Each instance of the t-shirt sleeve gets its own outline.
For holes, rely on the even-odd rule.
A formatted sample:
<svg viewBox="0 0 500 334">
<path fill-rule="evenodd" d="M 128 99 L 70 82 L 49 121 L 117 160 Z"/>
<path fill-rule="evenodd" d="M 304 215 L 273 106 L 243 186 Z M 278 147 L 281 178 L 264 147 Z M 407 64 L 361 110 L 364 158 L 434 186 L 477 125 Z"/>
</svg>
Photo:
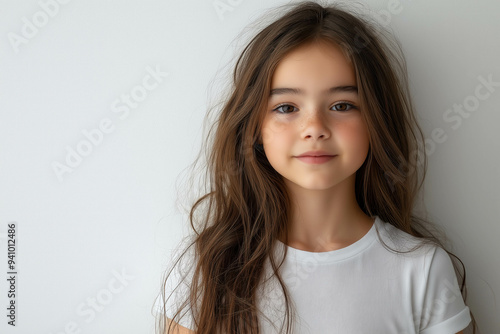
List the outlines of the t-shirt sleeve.
<svg viewBox="0 0 500 334">
<path fill-rule="evenodd" d="M 176 264 L 168 277 L 164 287 L 164 295 L 160 292 L 155 301 L 154 310 L 157 316 L 163 316 L 164 310 L 167 318 L 172 319 L 178 310 L 181 309 L 180 313 L 175 320 L 181 325 L 191 330 L 194 330 L 194 320 L 189 305 L 181 308 L 182 304 L 188 299 L 193 268 L 190 257 L 191 253 L 189 252 Z M 174 264 L 173 262 L 168 269 L 169 271 Z M 164 301 L 166 298 L 166 305 Z"/>
<path fill-rule="evenodd" d="M 420 334 L 454 334 L 466 328 L 471 320 L 469 308 L 464 303 L 458 284 L 457 278 L 450 257 L 446 251 L 439 247 L 435 247 L 435 251 L 430 259 L 422 311 L 420 319 Z"/>
</svg>

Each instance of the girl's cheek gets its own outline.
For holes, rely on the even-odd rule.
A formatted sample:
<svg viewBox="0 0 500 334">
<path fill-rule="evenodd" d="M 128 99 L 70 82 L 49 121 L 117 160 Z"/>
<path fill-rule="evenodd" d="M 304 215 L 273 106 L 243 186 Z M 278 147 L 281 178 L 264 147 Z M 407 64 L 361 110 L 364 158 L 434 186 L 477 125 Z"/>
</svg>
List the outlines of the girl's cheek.
<svg viewBox="0 0 500 334">
<path fill-rule="evenodd" d="M 345 144 L 352 145 L 359 147 L 363 147 L 367 144 L 368 140 L 368 135 L 366 127 L 364 122 L 360 121 L 356 121 L 342 124 L 338 124 L 333 130 L 337 135 L 337 137 L 341 137 Z"/>
<path fill-rule="evenodd" d="M 265 123 L 262 130 L 262 135 L 263 141 L 267 142 L 271 142 L 282 137 L 284 133 L 286 133 L 288 127 L 287 123 L 281 120 L 275 118 L 265 122 Z"/>
</svg>

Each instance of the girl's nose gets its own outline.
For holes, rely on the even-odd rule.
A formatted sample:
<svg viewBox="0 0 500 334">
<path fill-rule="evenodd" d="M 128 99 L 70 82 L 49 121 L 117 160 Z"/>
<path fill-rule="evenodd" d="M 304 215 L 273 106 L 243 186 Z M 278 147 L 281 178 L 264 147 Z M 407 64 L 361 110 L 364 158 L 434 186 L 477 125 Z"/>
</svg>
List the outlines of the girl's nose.
<svg viewBox="0 0 500 334">
<path fill-rule="evenodd" d="M 302 134 L 303 139 L 311 139 L 315 140 L 320 139 L 325 139 L 330 137 L 331 133 L 324 115 L 320 110 L 313 110 L 305 117 L 303 125 Z"/>
</svg>

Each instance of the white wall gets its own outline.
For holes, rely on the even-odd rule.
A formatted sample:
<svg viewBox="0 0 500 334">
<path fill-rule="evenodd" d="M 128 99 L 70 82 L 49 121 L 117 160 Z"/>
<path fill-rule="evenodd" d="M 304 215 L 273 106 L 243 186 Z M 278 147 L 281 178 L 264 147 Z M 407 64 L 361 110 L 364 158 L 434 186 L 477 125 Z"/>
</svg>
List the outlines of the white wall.
<svg viewBox="0 0 500 334">
<path fill-rule="evenodd" d="M 184 1 L 61 1 L 1 1 L 0 26 L 0 168 L 0 259 L 1 277 L 7 277 L 7 225 L 15 221 L 17 242 L 16 259 L 16 328 L 7 325 L 8 282 L 0 279 L 1 333 L 153 333 L 153 320 L 150 309 L 159 287 L 162 272 L 172 249 L 188 230 L 187 219 L 177 198 L 176 183 L 197 152 L 201 142 L 200 130 L 209 98 L 217 98 L 214 79 L 232 57 L 237 34 L 268 8 L 285 1 L 198 0 Z M 490 77 L 500 83 L 500 27 L 498 20 L 500 5 L 497 1 L 402 0 L 395 11 L 391 0 L 365 1 L 376 12 L 391 9 L 394 13 L 384 17 L 402 41 L 407 57 L 413 94 L 420 120 L 429 141 L 429 170 L 424 196 L 430 217 L 445 228 L 467 268 L 469 304 L 485 334 L 500 332 L 498 297 L 500 293 L 499 237 L 499 162 L 500 86 L 476 88 Z M 66 164 L 68 150 L 78 149 L 88 152 L 68 173 L 58 176 L 53 167 L 54 163 Z M 85 147 L 85 133 L 100 127 L 103 134 L 95 143 Z M 432 139 L 432 132 L 440 127 L 447 137 L 442 143 Z M 216 2 L 228 4 L 231 9 L 221 14 L 213 7 Z M 127 108 L 124 94 L 135 94 L 137 101 Z M 461 115 L 452 110 L 455 104 L 471 106 Z M 458 121 L 446 122 L 444 115 L 454 116 Z M 156 71 L 156 80 L 146 77 Z"/>
</svg>

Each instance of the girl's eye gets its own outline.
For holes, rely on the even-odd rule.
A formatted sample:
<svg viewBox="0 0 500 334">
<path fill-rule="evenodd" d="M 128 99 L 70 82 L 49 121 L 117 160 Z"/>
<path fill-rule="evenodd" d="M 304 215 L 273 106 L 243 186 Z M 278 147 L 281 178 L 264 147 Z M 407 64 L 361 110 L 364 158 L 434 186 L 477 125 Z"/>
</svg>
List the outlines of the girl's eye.
<svg viewBox="0 0 500 334">
<path fill-rule="evenodd" d="M 344 102 L 340 102 L 342 103 L 338 103 L 331 107 L 334 108 L 335 108 L 336 111 L 348 111 L 356 107 L 350 103 Z"/>
<path fill-rule="evenodd" d="M 356 108 L 353 104 L 345 102 L 340 102 L 342 103 L 338 103 L 331 107 L 336 111 L 340 111 L 341 112 L 348 111 L 354 108 Z M 279 113 L 286 114 L 293 112 L 295 107 L 291 105 L 287 104 L 283 104 L 276 107 L 278 108 L 273 109 L 273 111 L 278 111 Z M 280 109 L 283 108 L 285 109 Z"/>
<path fill-rule="evenodd" d="M 287 114 L 294 111 L 293 108 L 295 108 L 294 106 L 287 104 L 284 104 L 280 105 L 276 108 L 272 110 L 274 111 L 278 111 L 278 112 L 283 114 Z M 280 111 L 280 108 L 282 108 L 285 107 L 284 109 Z"/>
</svg>

